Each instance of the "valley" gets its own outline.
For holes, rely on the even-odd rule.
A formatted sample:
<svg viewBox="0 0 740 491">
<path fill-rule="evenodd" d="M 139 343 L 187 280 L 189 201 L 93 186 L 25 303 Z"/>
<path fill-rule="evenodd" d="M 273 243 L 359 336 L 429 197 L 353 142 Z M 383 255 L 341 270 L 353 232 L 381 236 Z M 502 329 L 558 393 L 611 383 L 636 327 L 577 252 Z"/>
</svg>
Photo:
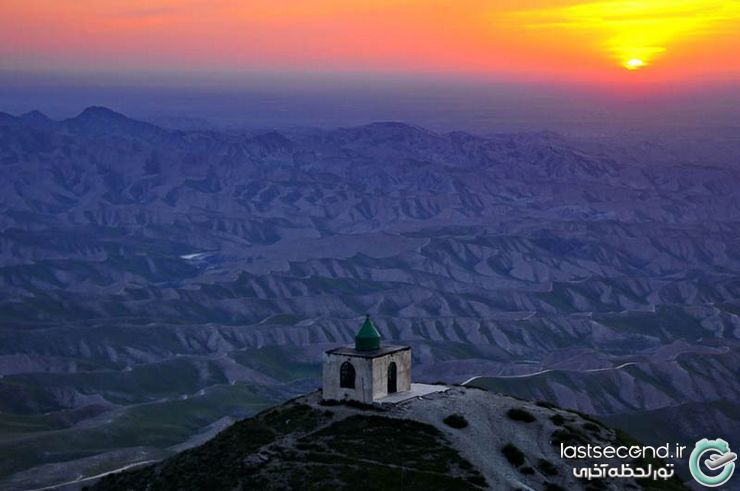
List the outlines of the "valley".
<svg viewBox="0 0 740 491">
<path fill-rule="evenodd" d="M 136 462 L 160 459 L 204 440 L 233 421 L 317 388 L 322 351 L 351 340 L 365 313 L 371 313 L 384 339 L 412 345 L 415 380 L 429 382 L 470 383 L 487 389 L 590 413 L 645 440 L 693 442 L 704 435 L 737 435 L 740 391 L 740 169 L 736 160 L 651 162 L 649 154 L 622 154 L 595 142 L 585 145 L 550 132 L 485 135 L 434 132 L 397 122 L 331 130 L 167 130 L 103 108 L 89 108 L 74 118 L 55 122 L 38 113 L 21 116 L 0 115 L 0 341 L 0 485 L 5 489 L 30 489 L 95 475 Z"/>
</svg>

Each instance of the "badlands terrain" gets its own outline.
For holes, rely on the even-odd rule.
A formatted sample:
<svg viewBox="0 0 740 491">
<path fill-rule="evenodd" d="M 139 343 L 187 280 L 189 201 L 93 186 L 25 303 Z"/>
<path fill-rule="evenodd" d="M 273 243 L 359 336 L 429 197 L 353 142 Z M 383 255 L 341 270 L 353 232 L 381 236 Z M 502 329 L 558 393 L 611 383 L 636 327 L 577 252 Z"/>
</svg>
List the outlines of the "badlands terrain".
<svg viewBox="0 0 740 491">
<path fill-rule="evenodd" d="M 134 120 L 106 108 L 90 107 L 74 118 L 54 122 L 36 111 L 18 117 L 0 113 L 0 398 L 0 488 L 27 489 L 93 476 L 134 463 L 161 459 L 206 440 L 233 421 L 318 387 L 322 351 L 351 340 L 366 312 L 370 313 L 386 341 L 412 345 L 415 381 L 459 383 L 475 377 L 471 385 L 586 412 L 645 441 L 692 443 L 702 437 L 739 435 L 740 393 L 740 161 L 740 141 L 728 135 L 713 159 L 697 158 L 696 144 L 666 148 L 646 140 L 616 146 L 598 139 L 578 140 L 549 132 L 477 135 L 462 132 L 438 133 L 402 123 L 376 123 L 353 128 L 246 131 L 205 129 L 173 130 Z"/>
</svg>

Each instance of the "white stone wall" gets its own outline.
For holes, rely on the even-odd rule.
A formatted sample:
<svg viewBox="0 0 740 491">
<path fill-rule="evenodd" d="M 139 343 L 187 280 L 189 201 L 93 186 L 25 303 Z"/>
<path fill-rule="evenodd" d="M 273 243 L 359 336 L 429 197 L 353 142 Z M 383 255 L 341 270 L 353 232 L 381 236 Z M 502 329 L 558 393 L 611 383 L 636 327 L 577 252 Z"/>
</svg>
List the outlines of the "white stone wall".
<svg viewBox="0 0 740 491">
<path fill-rule="evenodd" d="M 403 350 L 373 359 L 373 400 L 379 399 L 388 395 L 388 388 L 387 384 L 388 378 L 388 368 L 391 362 L 395 362 L 397 366 L 397 392 L 408 391 L 411 387 L 411 354 L 410 350 Z"/>
<path fill-rule="evenodd" d="M 369 403 L 388 395 L 388 368 L 391 362 L 395 362 L 397 366 L 397 392 L 409 391 L 411 387 L 411 350 L 403 350 L 375 358 L 366 358 L 337 354 L 331 354 L 325 353 L 323 359 L 322 386 L 322 398 L 328 400 L 355 400 L 365 403 Z M 356 373 L 355 384 L 355 389 L 340 388 L 340 367 L 346 361 L 352 363 Z"/>
<path fill-rule="evenodd" d="M 325 353 L 323 362 L 322 383 L 322 395 L 323 399 L 332 400 L 344 400 L 346 399 L 355 400 L 366 403 L 371 403 L 373 399 L 373 388 L 372 359 L 361 358 L 344 355 L 330 354 Z M 355 382 L 355 389 L 343 388 L 340 387 L 340 367 L 346 360 L 354 366 L 356 375 Z"/>
</svg>

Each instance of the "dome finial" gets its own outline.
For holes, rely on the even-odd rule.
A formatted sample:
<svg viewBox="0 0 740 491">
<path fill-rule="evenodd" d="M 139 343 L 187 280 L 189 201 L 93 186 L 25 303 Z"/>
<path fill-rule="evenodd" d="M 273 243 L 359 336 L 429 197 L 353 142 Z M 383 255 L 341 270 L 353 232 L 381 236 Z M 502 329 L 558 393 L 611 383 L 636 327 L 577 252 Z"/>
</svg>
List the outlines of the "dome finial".
<svg viewBox="0 0 740 491">
<path fill-rule="evenodd" d="M 355 349 L 359 351 L 370 351 L 379 349 L 381 337 L 379 333 L 370 318 L 369 312 L 368 313 L 363 324 L 355 337 Z"/>
</svg>

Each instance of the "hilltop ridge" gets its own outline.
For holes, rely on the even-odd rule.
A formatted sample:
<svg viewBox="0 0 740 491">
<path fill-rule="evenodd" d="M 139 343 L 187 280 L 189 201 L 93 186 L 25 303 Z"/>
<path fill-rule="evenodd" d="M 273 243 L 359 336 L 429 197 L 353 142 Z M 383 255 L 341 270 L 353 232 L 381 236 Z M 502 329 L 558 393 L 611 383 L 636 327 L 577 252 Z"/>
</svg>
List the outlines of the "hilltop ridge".
<svg viewBox="0 0 740 491">
<path fill-rule="evenodd" d="M 217 489 L 283 489 L 424 490 L 531 489 L 535 490 L 686 489 L 676 478 L 665 482 L 639 481 L 634 479 L 593 481 L 577 480 L 572 475 L 572 464 L 560 459 L 559 442 L 597 445 L 626 444 L 625 436 L 583 415 L 541 403 L 530 402 L 473 388 L 454 386 L 447 390 L 393 405 L 331 404 L 323 403 L 318 392 L 310 393 L 236 423 L 205 444 L 154 465 L 105 477 L 90 489 L 97 491 L 178 489 L 182 490 Z M 593 461 L 583 460 L 578 465 L 592 465 Z"/>
</svg>

